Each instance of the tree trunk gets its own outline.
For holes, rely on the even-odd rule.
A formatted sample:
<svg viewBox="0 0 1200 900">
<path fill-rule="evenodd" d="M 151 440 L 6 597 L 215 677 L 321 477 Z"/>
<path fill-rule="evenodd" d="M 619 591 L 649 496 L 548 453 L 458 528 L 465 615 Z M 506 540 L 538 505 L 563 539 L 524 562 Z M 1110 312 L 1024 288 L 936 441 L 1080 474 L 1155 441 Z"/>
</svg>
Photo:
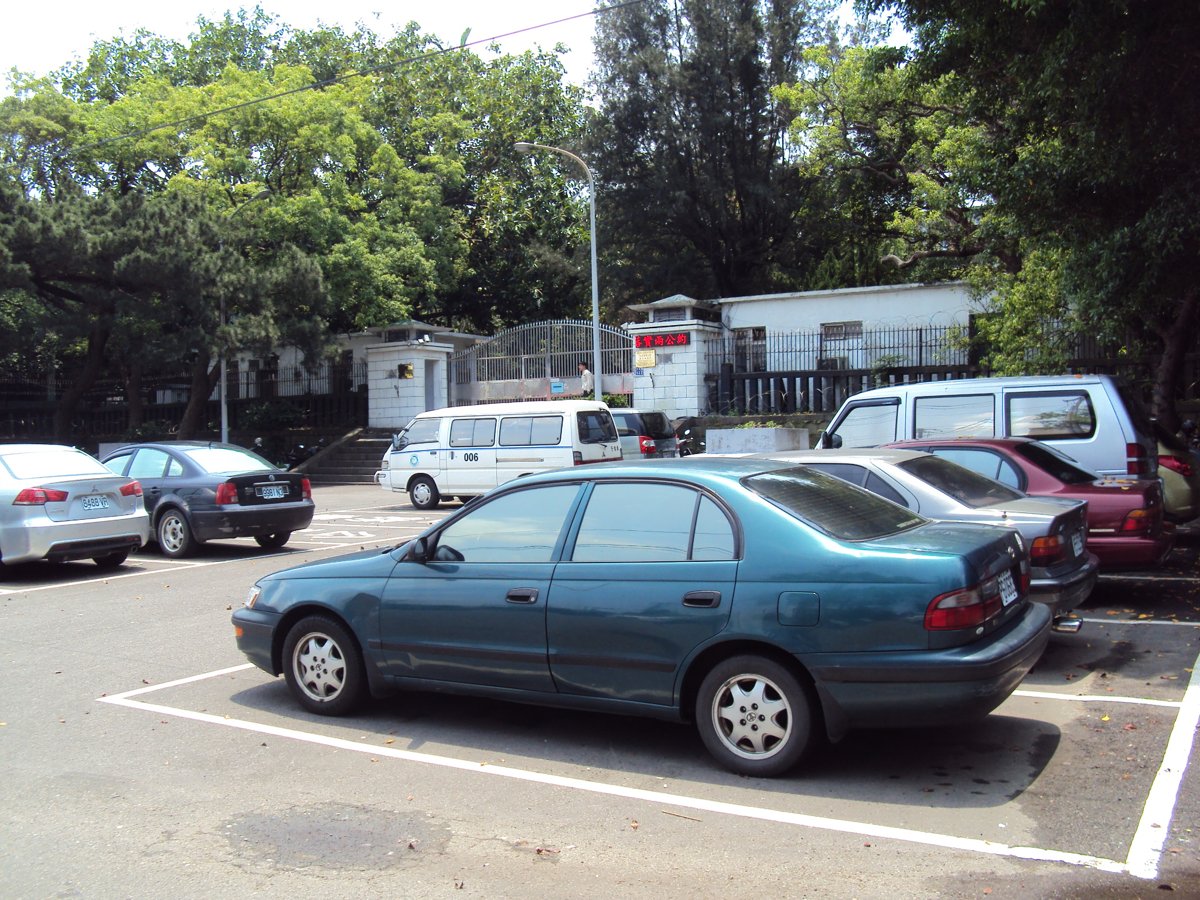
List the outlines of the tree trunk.
<svg viewBox="0 0 1200 900">
<path fill-rule="evenodd" d="M 1163 344 L 1163 352 L 1156 368 L 1152 397 L 1152 415 L 1171 433 L 1177 432 L 1181 424 L 1176 406 L 1182 380 L 1184 363 L 1187 353 L 1195 344 L 1200 317 L 1200 290 L 1193 288 L 1185 293 L 1178 307 L 1178 312 L 1171 328 L 1160 334 Z"/>
<path fill-rule="evenodd" d="M 112 320 L 110 315 L 101 315 L 92 320 L 89 332 L 87 352 L 82 370 L 60 398 L 54 416 L 54 438 L 56 442 L 78 444 L 90 441 L 90 434 L 73 432 L 72 422 L 83 396 L 94 385 L 103 369 L 106 345 L 111 333 Z"/>
<path fill-rule="evenodd" d="M 196 438 L 202 430 L 207 431 L 206 413 L 208 402 L 219 376 L 219 366 L 215 364 L 210 365 L 210 356 L 206 353 L 197 353 L 191 368 L 191 382 L 188 402 L 178 429 L 178 439 L 183 440 L 191 440 Z"/>
<path fill-rule="evenodd" d="M 142 379 L 144 367 L 141 358 L 135 353 L 128 363 L 128 369 L 126 374 L 125 385 L 127 405 L 127 427 L 132 436 L 144 423 L 145 407 Z"/>
</svg>

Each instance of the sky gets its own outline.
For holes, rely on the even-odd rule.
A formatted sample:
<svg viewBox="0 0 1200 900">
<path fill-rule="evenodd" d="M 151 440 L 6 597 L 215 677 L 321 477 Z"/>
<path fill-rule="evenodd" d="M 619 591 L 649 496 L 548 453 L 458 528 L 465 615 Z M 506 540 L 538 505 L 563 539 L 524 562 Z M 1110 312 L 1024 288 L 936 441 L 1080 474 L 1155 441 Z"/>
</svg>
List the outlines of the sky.
<svg viewBox="0 0 1200 900">
<path fill-rule="evenodd" d="M 423 3 L 401 0 L 259 0 L 261 8 L 297 29 L 312 29 L 319 24 L 338 25 L 349 31 L 361 21 L 385 39 L 412 20 L 447 43 L 458 43 L 464 31 L 470 28 L 469 42 L 520 31 L 498 42 L 504 52 L 518 53 L 538 45 L 548 50 L 560 42 L 571 49 L 563 59 L 569 82 L 584 84 L 592 59 L 593 0 L 522 0 L 518 3 L 505 3 L 498 0 L 443 0 Z M 199 16 L 219 20 L 227 10 L 255 6 L 254 0 L 119 0 L 107 1 L 9 3 L 0 28 L 0 73 L 6 76 L 13 67 L 42 76 L 75 58 L 84 58 L 93 43 L 144 28 L 161 36 L 185 42 Z M 486 45 L 474 47 L 476 54 L 486 57 Z M 582 14 L 580 18 L 565 22 L 559 20 Z"/>
</svg>

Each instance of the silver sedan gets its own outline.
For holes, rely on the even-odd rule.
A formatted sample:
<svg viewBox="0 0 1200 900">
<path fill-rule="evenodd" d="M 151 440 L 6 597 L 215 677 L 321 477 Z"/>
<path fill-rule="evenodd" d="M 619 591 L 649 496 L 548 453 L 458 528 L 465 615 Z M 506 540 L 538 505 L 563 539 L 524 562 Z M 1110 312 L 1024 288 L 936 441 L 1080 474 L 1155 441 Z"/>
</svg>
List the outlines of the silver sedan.
<svg viewBox="0 0 1200 900">
<path fill-rule="evenodd" d="M 1087 526 L 1085 501 L 1030 496 L 942 458 L 920 451 L 865 448 L 849 450 L 821 450 L 754 454 L 806 465 L 867 489 L 928 518 L 1004 526 L 1016 529 L 1022 536 L 1030 553 L 1032 598 L 1049 605 L 1057 618 L 1075 608 L 1089 596 L 1097 580 L 1098 558 L 1085 549 Z M 1060 623 L 1066 631 L 1073 626 Z"/>
<path fill-rule="evenodd" d="M 113 474 L 96 459 L 71 447 L 46 444 L 17 444 L 0 446 L 0 564 L 7 565 L 46 559 L 57 562 L 89 558 L 106 569 L 122 565 L 129 554 L 148 541 L 149 519 L 143 504 L 142 488 L 137 481 Z"/>
</svg>

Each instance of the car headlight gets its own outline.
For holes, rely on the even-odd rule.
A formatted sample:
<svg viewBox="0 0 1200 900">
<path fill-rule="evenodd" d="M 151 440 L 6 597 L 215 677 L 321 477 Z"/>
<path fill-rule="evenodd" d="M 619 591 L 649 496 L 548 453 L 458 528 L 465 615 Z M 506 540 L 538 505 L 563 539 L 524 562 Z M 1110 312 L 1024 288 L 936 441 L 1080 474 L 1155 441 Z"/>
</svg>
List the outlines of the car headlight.
<svg viewBox="0 0 1200 900">
<path fill-rule="evenodd" d="M 255 604 L 262 594 L 261 586 L 255 585 L 250 590 L 244 604 L 245 608 L 253 608 Z"/>
</svg>

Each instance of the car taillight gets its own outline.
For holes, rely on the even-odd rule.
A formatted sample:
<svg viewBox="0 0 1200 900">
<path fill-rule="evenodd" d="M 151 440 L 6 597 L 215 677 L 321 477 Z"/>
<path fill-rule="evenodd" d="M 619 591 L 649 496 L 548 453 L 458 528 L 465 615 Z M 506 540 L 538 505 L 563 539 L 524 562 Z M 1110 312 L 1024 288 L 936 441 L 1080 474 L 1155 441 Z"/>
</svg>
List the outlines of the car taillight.
<svg viewBox="0 0 1200 900">
<path fill-rule="evenodd" d="M 216 491 L 215 502 L 219 505 L 235 504 L 238 502 L 237 487 L 233 482 L 225 482 L 218 486 Z"/>
<path fill-rule="evenodd" d="M 30 506 L 37 506 L 44 505 L 49 502 L 63 502 L 67 500 L 69 494 L 63 490 L 40 488 L 26 488 L 21 490 L 14 499 L 13 505 Z"/>
<path fill-rule="evenodd" d="M 1160 455 L 1158 459 L 1159 465 L 1167 468 L 1181 475 L 1186 478 L 1190 478 L 1194 474 L 1194 470 L 1189 460 L 1173 455 Z"/>
<path fill-rule="evenodd" d="M 1155 520 L 1155 516 L 1152 510 L 1144 508 L 1138 508 L 1129 512 L 1120 526 L 1120 533 L 1131 535 L 1144 534 L 1150 532 Z"/>
<path fill-rule="evenodd" d="M 1032 544 L 1030 554 L 1030 561 L 1032 565 L 1041 568 L 1047 567 L 1066 558 L 1065 546 L 1060 536 L 1056 535 L 1037 537 Z"/>
<path fill-rule="evenodd" d="M 583 464 L 583 457 L 581 451 L 573 451 L 573 465 L 579 465 Z"/>
<path fill-rule="evenodd" d="M 976 587 L 964 588 L 943 594 L 933 599 L 927 608 L 924 625 L 927 630 L 951 630 L 975 627 L 984 623 L 1002 610 L 1003 604 L 1001 596 L 999 578 L 992 577 Z"/>
<path fill-rule="evenodd" d="M 656 444 L 654 439 L 644 435 L 638 437 L 640 451 L 642 455 L 653 455 L 656 451 Z"/>
<path fill-rule="evenodd" d="M 134 496 L 139 497 L 143 496 L 143 489 L 139 481 L 134 480 L 124 485 L 119 489 L 122 496 Z"/>
<path fill-rule="evenodd" d="M 312 493 L 311 480 L 307 477 L 302 477 L 301 483 L 301 487 L 303 499 L 312 500 Z"/>
<path fill-rule="evenodd" d="M 1127 463 L 1127 474 L 1142 477 L 1153 477 L 1155 473 L 1152 468 L 1152 461 L 1150 457 L 1144 454 L 1143 448 L 1138 443 L 1128 443 L 1126 447 Z"/>
</svg>

